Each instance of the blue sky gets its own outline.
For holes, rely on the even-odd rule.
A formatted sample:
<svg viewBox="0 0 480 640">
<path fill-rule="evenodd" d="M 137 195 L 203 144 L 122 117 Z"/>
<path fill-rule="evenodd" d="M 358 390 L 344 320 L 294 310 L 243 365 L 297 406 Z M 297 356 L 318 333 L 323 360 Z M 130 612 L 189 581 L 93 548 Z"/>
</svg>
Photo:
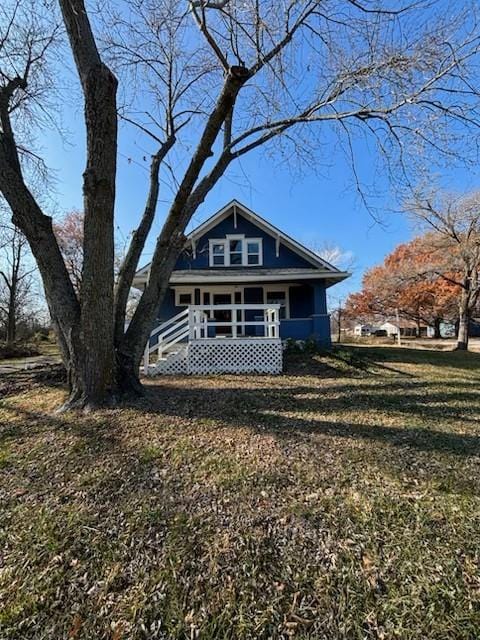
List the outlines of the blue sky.
<svg viewBox="0 0 480 640">
<path fill-rule="evenodd" d="M 334 140 L 329 165 L 321 168 L 321 175 L 305 166 L 300 176 L 292 175 L 289 168 L 259 152 L 242 158 L 216 186 L 196 213 L 189 228 L 195 226 L 235 197 L 289 234 L 308 246 L 316 248 L 326 244 L 339 246 L 342 250 L 353 255 L 353 275 L 348 281 L 332 290 L 332 294 L 343 297 L 350 291 L 358 289 L 363 271 L 378 262 L 400 242 L 411 236 L 406 220 L 388 211 L 392 201 L 386 192 L 376 204 L 382 218 L 382 225 L 376 223 L 361 202 L 354 185 L 351 171 L 342 153 L 336 153 Z M 120 243 L 138 223 L 148 185 L 148 156 L 144 157 L 134 131 L 125 127 L 122 131 L 119 153 L 116 215 L 117 233 Z M 78 126 L 82 112 L 73 114 L 68 145 L 56 137 L 46 138 L 42 143 L 47 162 L 57 176 L 56 197 L 59 213 L 82 207 L 82 174 L 84 163 L 84 148 L 83 133 Z M 157 217 L 144 257 L 145 262 L 152 251 L 155 233 L 159 231 L 170 200 L 170 189 L 163 184 Z M 367 154 L 357 165 L 368 174 L 374 158 Z M 388 185 L 384 181 L 385 192 Z"/>
<path fill-rule="evenodd" d="M 388 180 L 378 166 L 376 151 L 363 142 L 355 142 L 356 169 L 368 194 L 375 192 L 375 198 L 370 200 L 381 223 L 376 222 L 364 205 L 356 190 L 351 167 L 334 136 L 328 134 L 323 150 L 328 156 L 323 163 L 320 157 L 317 170 L 305 166 L 295 174 L 278 159 L 269 157 L 261 150 L 246 156 L 232 165 L 227 175 L 222 178 L 196 213 L 189 228 L 197 225 L 232 199 L 236 198 L 286 232 L 311 248 L 318 248 L 325 245 L 338 246 L 353 257 L 352 275 L 348 280 L 330 289 L 330 307 L 336 305 L 339 299 L 344 300 L 349 292 L 359 289 L 364 271 L 379 262 L 400 243 L 414 235 L 406 219 L 392 210 L 400 207 L 389 189 Z M 75 108 L 65 110 L 65 125 L 69 133 L 67 143 L 51 132 L 38 141 L 44 156 L 56 177 L 56 202 L 58 215 L 70 210 L 82 208 L 82 175 L 85 159 L 82 104 L 77 100 Z M 149 151 L 132 128 L 127 125 L 121 127 L 118 163 L 116 218 L 118 245 L 122 244 L 138 223 L 148 188 Z M 441 182 L 451 190 L 472 189 L 478 184 L 478 172 L 457 169 L 442 174 Z M 141 263 L 147 262 L 171 200 L 171 191 L 167 185 L 162 185 L 157 216 Z"/>
<path fill-rule="evenodd" d="M 236 198 L 286 232 L 311 248 L 319 248 L 325 245 L 337 246 L 353 257 L 353 276 L 330 290 L 332 302 L 360 288 L 361 278 L 365 270 L 378 263 L 399 244 L 413 236 L 407 220 L 391 210 L 399 208 L 377 155 L 377 150 L 368 142 L 357 139 L 353 141 L 357 173 L 381 223 L 375 222 L 356 191 L 352 168 L 328 124 L 322 135 L 322 144 L 315 167 L 305 166 L 294 172 L 274 154 L 268 157 L 264 151 L 258 150 L 236 162 L 210 193 L 195 215 L 190 228 L 197 225 L 232 199 Z M 55 133 L 44 131 L 38 145 L 57 179 L 55 199 L 58 216 L 72 209 L 82 209 L 82 175 L 85 159 L 82 99 L 79 95 L 78 80 L 70 62 L 59 70 L 71 90 L 62 110 L 64 125 L 68 132 L 68 145 Z M 148 188 L 149 156 L 152 151 L 130 125 L 122 125 L 119 145 L 116 213 L 117 234 L 119 246 L 138 224 Z M 451 190 L 473 189 L 478 183 L 478 172 L 458 169 L 442 173 L 440 182 Z M 148 261 L 173 194 L 163 183 L 157 215 L 142 261 Z M 174 150 L 174 162 L 181 169 L 188 157 L 188 151 L 183 151 L 183 156 Z M 303 84 L 309 85 L 311 80 L 306 73 Z"/>
</svg>

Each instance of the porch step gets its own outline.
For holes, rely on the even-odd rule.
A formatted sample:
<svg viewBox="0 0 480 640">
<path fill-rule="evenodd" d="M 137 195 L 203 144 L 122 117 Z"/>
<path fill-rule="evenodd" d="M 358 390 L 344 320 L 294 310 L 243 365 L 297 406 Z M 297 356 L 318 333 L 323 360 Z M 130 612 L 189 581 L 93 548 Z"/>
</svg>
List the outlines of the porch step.
<svg viewBox="0 0 480 640">
<path fill-rule="evenodd" d="M 234 304 L 236 305 L 192 305 L 169 320 L 164 322 L 152 332 L 145 349 L 143 369 L 144 373 L 149 376 L 172 374 L 260 373 L 280 373 L 282 369 L 282 348 L 280 336 L 279 304 Z M 150 363 L 152 354 L 160 356 L 156 362 Z M 249 326 L 254 335 L 247 336 Z M 219 316 L 214 313 L 224 311 L 225 315 Z M 255 319 L 249 319 L 253 312 Z"/>
<path fill-rule="evenodd" d="M 146 375 L 151 376 L 164 375 L 187 374 L 188 344 L 183 344 L 175 349 L 171 348 L 167 354 L 156 362 L 149 365 Z"/>
</svg>

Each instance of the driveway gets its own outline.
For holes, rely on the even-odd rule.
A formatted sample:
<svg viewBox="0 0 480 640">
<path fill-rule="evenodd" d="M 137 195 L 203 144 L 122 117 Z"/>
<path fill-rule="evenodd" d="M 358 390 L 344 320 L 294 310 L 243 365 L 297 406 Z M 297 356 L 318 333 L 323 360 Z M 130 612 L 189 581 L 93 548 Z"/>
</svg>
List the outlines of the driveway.
<svg viewBox="0 0 480 640">
<path fill-rule="evenodd" d="M 39 355 L 41 356 L 36 356 L 0 361 L 0 375 L 26 370 L 58 364 L 61 362 L 60 357 L 55 355 Z"/>
</svg>

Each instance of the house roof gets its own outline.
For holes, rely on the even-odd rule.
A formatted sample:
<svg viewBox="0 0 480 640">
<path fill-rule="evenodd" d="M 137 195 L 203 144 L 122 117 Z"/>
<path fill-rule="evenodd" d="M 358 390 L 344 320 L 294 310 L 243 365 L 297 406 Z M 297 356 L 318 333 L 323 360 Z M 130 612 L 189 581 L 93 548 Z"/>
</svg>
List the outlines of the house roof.
<svg viewBox="0 0 480 640">
<path fill-rule="evenodd" d="M 350 273 L 341 271 L 325 260 L 299 243 L 234 198 L 226 205 L 193 230 L 187 236 L 186 246 L 190 245 L 233 213 L 238 213 L 296 253 L 312 265 L 312 269 L 254 269 L 250 270 L 243 268 L 237 272 L 231 269 L 227 270 L 179 270 L 173 271 L 170 281 L 173 284 L 187 283 L 214 282 L 257 281 L 279 281 L 291 278 L 303 280 L 310 279 L 319 279 L 332 280 L 327 285 L 327 287 L 348 277 Z M 141 284 L 147 280 L 150 268 L 150 262 L 137 271 L 133 282 L 133 286 Z"/>
</svg>

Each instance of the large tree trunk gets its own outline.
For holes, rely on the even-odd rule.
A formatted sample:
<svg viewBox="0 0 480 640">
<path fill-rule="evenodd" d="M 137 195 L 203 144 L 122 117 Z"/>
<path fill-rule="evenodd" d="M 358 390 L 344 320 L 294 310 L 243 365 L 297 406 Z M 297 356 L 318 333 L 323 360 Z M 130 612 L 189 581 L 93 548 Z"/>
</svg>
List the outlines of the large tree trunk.
<svg viewBox="0 0 480 640">
<path fill-rule="evenodd" d="M 114 262 L 113 217 L 115 190 L 117 140 L 116 78 L 100 59 L 82 0 L 59 0 L 74 54 L 85 98 L 85 120 L 87 132 L 87 164 L 84 176 L 84 204 L 85 208 L 83 281 L 81 307 L 77 298 L 53 232 L 51 218 L 44 215 L 25 183 L 22 173 L 8 109 L 9 92 L 4 92 L 0 101 L 0 114 L 2 129 L 0 140 L 0 189 L 10 205 L 13 215 L 12 219 L 27 238 L 41 274 L 48 305 L 54 322 L 72 393 L 65 407 L 92 407 L 109 401 L 116 391 L 116 379 L 113 338 L 113 266 Z M 16 86 L 21 86 L 22 80 L 16 79 L 9 87 L 10 94 Z"/>
<path fill-rule="evenodd" d="M 69 406 L 95 406 L 107 402 L 114 396 L 116 384 L 113 335 L 114 305 L 114 211 L 116 172 L 117 139 L 116 78 L 100 58 L 85 8 L 82 0 L 59 0 L 83 91 L 85 102 L 85 121 L 87 137 L 87 163 L 84 175 L 84 257 L 82 275 L 81 315 L 80 330 L 82 360 L 80 370 L 74 370 L 72 393 Z M 68 344 L 68 336 L 64 336 Z"/>
<path fill-rule="evenodd" d="M 441 337 L 440 327 L 441 323 L 441 318 L 435 318 L 434 321 L 433 325 L 434 331 L 434 339 L 440 339 Z"/>
<path fill-rule="evenodd" d="M 118 347 L 118 356 L 120 383 L 133 390 L 139 387 L 138 372 L 143 352 L 158 312 L 166 293 L 170 276 L 185 241 L 184 231 L 194 212 L 203 201 L 209 191 L 226 169 L 233 157 L 228 151 L 224 151 L 211 171 L 197 183 L 201 171 L 206 161 L 212 154 L 212 148 L 226 119 L 231 113 L 240 90 L 250 76 L 248 70 L 242 67 L 232 67 L 226 76 L 223 88 L 215 106 L 209 117 L 199 143 L 176 194 L 168 215 L 157 241 L 151 264 L 151 273 L 146 287 L 124 337 Z"/>
</svg>

